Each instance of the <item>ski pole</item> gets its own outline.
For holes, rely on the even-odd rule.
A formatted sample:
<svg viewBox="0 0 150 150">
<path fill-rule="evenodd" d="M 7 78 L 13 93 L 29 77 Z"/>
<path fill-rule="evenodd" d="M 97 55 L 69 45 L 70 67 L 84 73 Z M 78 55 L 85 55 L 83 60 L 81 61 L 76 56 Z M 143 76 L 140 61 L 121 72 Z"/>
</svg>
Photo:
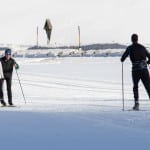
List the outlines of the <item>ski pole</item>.
<svg viewBox="0 0 150 150">
<path fill-rule="evenodd" d="M 123 109 L 122 109 L 124 112 L 124 74 L 123 61 L 122 64 L 122 97 Z"/>
<path fill-rule="evenodd" d="M 22 93 L 24 100 L 24 101 L 26 105 L 26 101 L 23 90 L 19 77 L 17 70 L 15 68 L 18 79 L 19 83 Z"/>
</svg>

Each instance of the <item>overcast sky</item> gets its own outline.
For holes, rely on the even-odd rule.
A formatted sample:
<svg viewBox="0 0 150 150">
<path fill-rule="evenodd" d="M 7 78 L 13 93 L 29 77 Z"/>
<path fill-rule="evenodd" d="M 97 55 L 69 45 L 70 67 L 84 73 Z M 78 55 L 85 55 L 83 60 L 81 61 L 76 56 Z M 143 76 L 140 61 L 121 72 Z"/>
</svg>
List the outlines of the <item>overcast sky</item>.
<svg viewBox="0 0 150 150">
<path fill-rule="evenodd" d="M 1 0 L 0 9 L 0 43 L 25 44 L 32 44 L 32 45 L 36 43 L 36 27 L 39 26 L 39 41 L 42 45 L 46 44 L 46 37 L 45 33 L 43 29 L 44 23 L 46 18 L 50 18 L 53 26 L 52 36 L 51 39 L 51 43 L 61 44 L 77 44 L 77 26 L 80 25 L 81 29 L 81 40 L 82 44 L 93 43 L 113 42 L 126 43 L 130 43 L 130 35 L 133 33 L 138 33 L 140 37 L 140 43 L 150 43 L 150 20 L 149 16 L 150 12 L 150 0 Z"/>
</svg>

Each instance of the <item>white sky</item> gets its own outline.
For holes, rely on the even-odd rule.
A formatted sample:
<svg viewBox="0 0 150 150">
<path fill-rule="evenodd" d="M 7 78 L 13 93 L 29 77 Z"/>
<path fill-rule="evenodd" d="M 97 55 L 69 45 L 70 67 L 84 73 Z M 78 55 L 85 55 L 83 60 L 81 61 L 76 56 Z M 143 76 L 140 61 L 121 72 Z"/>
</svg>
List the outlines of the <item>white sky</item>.
<svg viewBox="0 0 150 150">
<path fill-rule="evenodd" d="M 149 17 L 150 11 L 150 0 L 0 0 L 1 3 L 0 8 L 0 43 L 25 44 L 36 44 L 36 27 L 39 26 L 39 41 L 42 45 L 46 44 L 46 37 L 45 33 L 43 29 L 44 23 L 46 18 L 50 18 L 53 25 L 52 37 L 51 38 L 51 43 L 73 44 L 77 44 L 77 26 L 80 25 L 81 29 L 81 40 L 82 44 L 93 43 L 113 42 L 126 43 L 130 42 L 130 35 L 133 33 L 138 33 L 140 37 L 140 43 L 150 43 L 150 21 Z"/>
</svg>

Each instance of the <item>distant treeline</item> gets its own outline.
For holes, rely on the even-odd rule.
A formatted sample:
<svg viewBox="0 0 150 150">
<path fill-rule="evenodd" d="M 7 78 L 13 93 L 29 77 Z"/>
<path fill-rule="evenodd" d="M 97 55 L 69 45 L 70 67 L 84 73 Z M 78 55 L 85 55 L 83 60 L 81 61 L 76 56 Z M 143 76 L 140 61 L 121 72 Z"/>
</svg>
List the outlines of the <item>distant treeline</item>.
<svg viewBox="0 0 150 150">
<path fill-rule="evenodd" d="M 0 47 L 0 51 L 5 51 L 3 50 L 10 48 L 8 47 Z"/>
<path fill-rule="evenodd" d="M 124 49 L 128 46 L 116 43 L 113 43 L 109 44 L 111 43 L 107 43 L 105 44 L 96 44 L 82 45 L 81 48 L 83 50 L 98 50 L 103 49 L 101 50 L 108 49 Z M 49 47 L 38 46 L 35 46 L 28 48 L 29 50 L 38 49 L 77 49 L 80 47 L 76 46 L 63 46 Z"/>
</svg>

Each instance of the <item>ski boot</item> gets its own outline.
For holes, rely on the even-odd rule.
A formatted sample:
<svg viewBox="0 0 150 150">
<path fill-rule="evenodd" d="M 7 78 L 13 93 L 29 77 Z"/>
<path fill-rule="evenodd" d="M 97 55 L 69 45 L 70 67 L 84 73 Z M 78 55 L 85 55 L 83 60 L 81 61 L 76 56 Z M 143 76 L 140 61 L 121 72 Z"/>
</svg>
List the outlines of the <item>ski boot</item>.
<svg viewBox="0 0 150 150">
<path fill-rule="evenodd" d="M 139 103 L 137 102 L 136 101 L 134 107 L 133 105 L 133 110 L 138 111 L 139 111 Z"/>
<path fill-rule="evenodd" d="M 9 102 L 9 107 L 14 107 L 14 104 L 11 102 Z"/>
<path fill-rule="evenodd" d="M 3 100 L 0 101 L 2 105 L 2 107 L 3 107 L 7 106 L 6 105 L 5 101 Z"/>
</svg>

